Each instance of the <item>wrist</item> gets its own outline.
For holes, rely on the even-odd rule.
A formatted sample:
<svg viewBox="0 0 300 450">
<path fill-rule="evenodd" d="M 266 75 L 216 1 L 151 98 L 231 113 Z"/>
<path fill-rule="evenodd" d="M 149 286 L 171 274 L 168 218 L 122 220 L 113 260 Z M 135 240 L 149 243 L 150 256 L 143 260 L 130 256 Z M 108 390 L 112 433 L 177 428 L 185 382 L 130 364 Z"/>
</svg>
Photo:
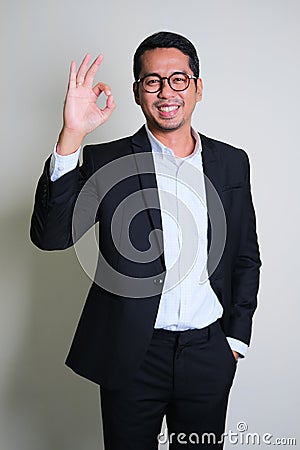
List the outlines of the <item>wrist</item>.
<svg viewBox="0 0 300 450">
<path fill-rule="evenodd" d="M 64 127 L 60 132 L 57 144 L 56 151 L 59 155 L 65 156 L 76 152 L 81 145 L 85 137 L 85 134 L 68 129 Z"/>
</svg>

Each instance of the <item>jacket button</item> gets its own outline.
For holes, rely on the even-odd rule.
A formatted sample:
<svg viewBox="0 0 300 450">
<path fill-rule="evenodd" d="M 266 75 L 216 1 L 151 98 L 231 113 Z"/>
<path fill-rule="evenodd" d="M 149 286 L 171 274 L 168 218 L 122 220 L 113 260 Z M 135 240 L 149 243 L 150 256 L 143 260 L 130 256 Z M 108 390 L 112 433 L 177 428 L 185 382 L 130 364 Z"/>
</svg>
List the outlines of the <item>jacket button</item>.
<svg viewBox="0 0 300 450">
<path fill-rule="evenodd" d="M 156 278 L 155 280 L 154 278 L 154 283 L 157 284 L 162 284 L 163 283 L 163 279 L 161 278 Z"/>
</svg>

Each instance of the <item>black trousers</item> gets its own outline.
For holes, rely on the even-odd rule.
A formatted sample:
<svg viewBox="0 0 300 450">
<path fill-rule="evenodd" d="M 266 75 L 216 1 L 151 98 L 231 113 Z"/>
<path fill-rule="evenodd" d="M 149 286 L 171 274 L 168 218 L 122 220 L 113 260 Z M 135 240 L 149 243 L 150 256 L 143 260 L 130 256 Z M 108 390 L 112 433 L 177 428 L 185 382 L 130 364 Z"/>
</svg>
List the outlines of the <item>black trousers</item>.
<svg viewBox="0 0 300 450">
<path fill-rule="evenodd" d="M 133 381 L 124 390 L 112 391 L 100 388 L 105 450 L 157 450 L 159 443 L 169 442 L 169 449 L 175 450 L 194 449 L 223 449 L 222 434 L 224 430 L 228 397 L 236 369 L 236 361 L 218 321 L 204 329 L 179 332 L 155 330 L 149 349 L 143 362 Z M 166 415 L 168 433 L 160 434 L 163 416 Z"/>
</svg>

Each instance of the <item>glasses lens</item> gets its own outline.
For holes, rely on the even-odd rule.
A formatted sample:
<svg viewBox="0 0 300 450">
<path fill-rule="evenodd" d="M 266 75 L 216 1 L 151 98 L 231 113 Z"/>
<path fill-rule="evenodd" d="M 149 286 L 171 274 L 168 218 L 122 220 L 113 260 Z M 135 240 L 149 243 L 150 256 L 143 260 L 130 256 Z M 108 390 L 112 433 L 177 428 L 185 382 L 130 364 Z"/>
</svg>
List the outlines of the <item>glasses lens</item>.
<svg viewBox="0 0 300 450">
<path fill-rule="evenodd" d="M 142 84 L 144 89 L 148 92 L 153 92 L 151 93 L 158 92 L 160 89 L 161 85 L 161 81 L 159 77 L 154 75 L 149 75 L 144 78 Z"/>
<path fill-rule="evenodd" d="M 176 91 L 181 91 L 187 89 L 187 88 L 189 85 L 189 78 L 186 74 L 182 73 L 174 73 L 170 78 L 170 84 L 172 89 Z"/>
</svg>

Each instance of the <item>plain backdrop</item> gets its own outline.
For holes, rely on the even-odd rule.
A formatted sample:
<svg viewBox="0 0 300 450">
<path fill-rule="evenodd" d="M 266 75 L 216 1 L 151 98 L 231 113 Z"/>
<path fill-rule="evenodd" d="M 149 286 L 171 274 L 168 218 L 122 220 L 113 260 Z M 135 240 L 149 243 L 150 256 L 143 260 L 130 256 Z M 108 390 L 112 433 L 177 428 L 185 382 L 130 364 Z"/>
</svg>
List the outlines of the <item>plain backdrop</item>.
<svg viewBox="0 0 300 450">
<path fill-rule="evenodd" d="M 201 55 L 204 96 L 194 115 L 194 127 L 207 135 L 245 149 L 250 157 L 252 173 L 252 186 L 263 263 L 258 311 L 255 316 L 252 345 L 245 359 L 239 363 L 229 405 L 227 430 L 236 431 L 238 422 L 247 422 L 248 432 L 271 433 L 276 437 L 296 437 L 300 448 L 299 421 L 299 222 L 299 85 L 300 3 L 296 0 L 217 0 L 163 1 L 88 1 L 2 0 L 0 32 L 1 58 L 0 84 L 1 102 L 1 222 L 0 403 L 0 447 L 4 450 L 97 450 L 102 448 L 98 390 L 97 386 L 77 376 L 63 365 L 90 282 L 78 263 L 74 250 L 48 253 L 39 251 L 31 244 L 28 233 L 35 186 L 45 160 L 51 152 L 62 123 L 62 109 L 71 58 L 79 62 L 88 50 L 94 57 L 101 51 L 105 58 L 96 80 L 110 83 L 118 107 L 109 122 L 89 136 L 86 142 L 97 142 L 115 139 L 133 133 L 143 122 L 143 116 L 132 99 L 132 57 L 136 47 L 148 35 L 159 30 L 175 31 L 191 39 Z M 229 443 L 226 448 L 243 448 Z"/>
</svg>

